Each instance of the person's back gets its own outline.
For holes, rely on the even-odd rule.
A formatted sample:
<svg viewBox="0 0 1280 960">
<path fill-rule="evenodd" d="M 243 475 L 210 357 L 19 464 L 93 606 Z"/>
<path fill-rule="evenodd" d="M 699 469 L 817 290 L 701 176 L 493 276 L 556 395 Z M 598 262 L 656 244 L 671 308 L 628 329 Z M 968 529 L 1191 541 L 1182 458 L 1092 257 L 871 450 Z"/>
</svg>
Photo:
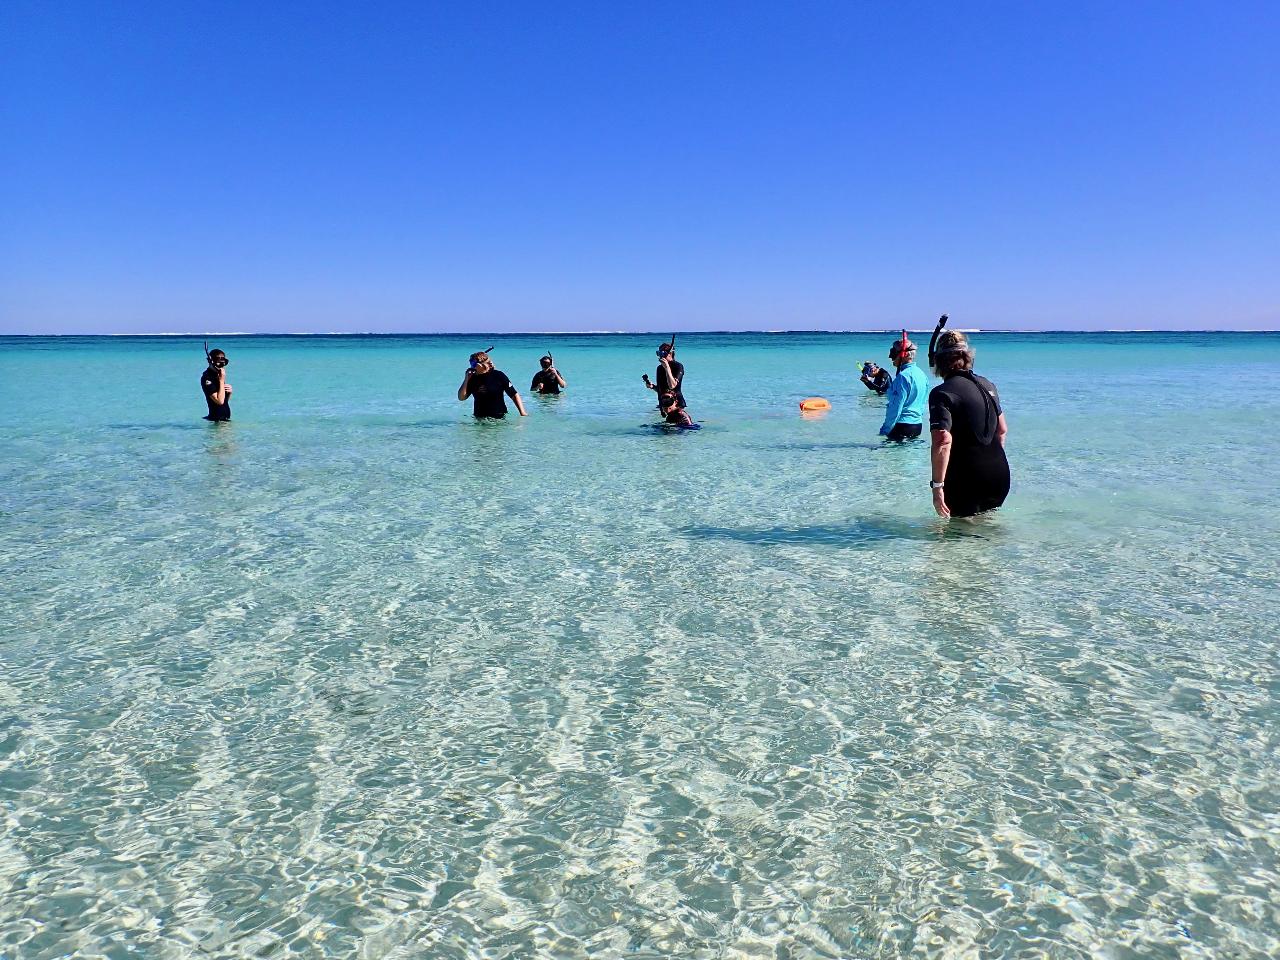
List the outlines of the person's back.
<svg viewBox="0 0 1280 960">
<path fill-rule="evenodd" d="M 974 353 L 963 334 L 949 330 L 938 339 L 939 347 L 935 354 L 935 369 L 945 380 L 929 394 L 929 415 L 933 444 L 931 459 L 933 474 L 930 486 L 933 490 L 935 510 L 942 516 L 966 517 L 1001 506 L 1010 491 L 1010 468 L 1004 448 L 1007 426 L 996 387 L 988 380 L 971 372 Z"/>
<path fill-rule="evenodd" d="M 968 372 L 960 372 L 950 375 L 930 392 L 929 401 L 932 422 L 934 413 L 951 434 L 954 448 L 985 448 L 998 445 L 991 425 L 993 405 L 995 416 L 1000 412 L 996 386 L 984 377 Z"/>
</svg>

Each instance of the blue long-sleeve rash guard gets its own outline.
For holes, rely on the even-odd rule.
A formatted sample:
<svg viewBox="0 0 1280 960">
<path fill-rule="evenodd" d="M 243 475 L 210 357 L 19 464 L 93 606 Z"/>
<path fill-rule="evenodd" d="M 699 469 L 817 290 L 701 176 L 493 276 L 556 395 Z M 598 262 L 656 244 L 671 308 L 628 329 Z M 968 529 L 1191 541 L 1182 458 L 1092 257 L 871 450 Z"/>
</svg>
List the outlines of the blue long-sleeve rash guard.
<svg viewBox="0 0 1280 960">
<path fill-rule="evenodd" d="M 886 436 L 897 423 L 922 424 L 927 403 L 928 389 L 926 376 L 913 362 L 901 368 L 894 379 L 886 396 L 887 403 L 885 419 L 879 433 Z"/>
</svg>

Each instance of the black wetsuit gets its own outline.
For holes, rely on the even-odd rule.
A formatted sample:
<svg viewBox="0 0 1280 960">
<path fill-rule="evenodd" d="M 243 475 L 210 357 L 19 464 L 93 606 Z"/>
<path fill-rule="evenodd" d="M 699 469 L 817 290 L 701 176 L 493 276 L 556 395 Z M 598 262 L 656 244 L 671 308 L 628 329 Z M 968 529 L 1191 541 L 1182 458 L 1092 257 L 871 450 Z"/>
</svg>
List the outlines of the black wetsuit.
<svg viewBox="0 0 1280 960">
<path fill-rule="evenodd" d="M 229 403 L 229 394 L 224 394 L 225 401 L 219 405 L 214 398 L 219 386 L 218 371 L 214 368 L 209 366 L 202 374 L 200 380 L 202 393 L 204 394 L 208 408 L 208 413 L 205 419 L 212 421 L 229 421 L 231 417 L 231 411 Z"/>
<path fill-rule="evenodd" d="M 668 364 L 675 379 L 675 383 L 671 383 L 663 365 L 659 363 L 656 372 L 656 383 L 659 394 L 670 391 L 675 394 L 677 409 L 685 409 L 687 405 L 683 396 L 682 387 L 684 376 L 684 368 L 681 363 L 673 359 Z"/>
<path fill-rule="evenodd" d="M 953 517 L 964 517 L 1001 506 L 1010 491 L 1010 473 L 1008 461 L 998 435 L 998 420 L 1002 412 L 996 387 L 989 381 L 969 372 L 950 374 L 943 383 L 932 390 L 929 396 L 930 429 L 948 431 L 952 438 L 951 453 L 944 481 L 944 500 Z"/>
<path fill-rule="evenodd" d="M 484 373 L 473 373 L 468 381 L 468 391 L 473 400 L 473 413 L 475 417 L 501 418 L 506 416 L 507 408 L 503 397 L 504 393 L 514 398 L 517 392 L 507 376 L 502 372 L 495 369 Z"/>
<path fill-rule="evenodd" d="M 892 376 L 885 368 L 881 367 L 870 381 L 866 380 L 866 375 L 863 375 L 862 382 L 871 390 L 880 395 L 884 395 L 889 390 L 892 383 Z"/>
<path fill-rule="evenodd" d="M 904 423 L 900 422 L 892 427 L 889 433 L 885 435 L 885 439 L 889 441 L 902 441 L 919 438 L 923 429 L 921 424 Z"/>
<path fill-rule="evenodd" d="M 535 393 L 540 392 L 547 395 L 559 395 L 561 389 L 557 375 L 550 370 L 541 370 L 533 376 L 530 390 Z"/>
</svg>

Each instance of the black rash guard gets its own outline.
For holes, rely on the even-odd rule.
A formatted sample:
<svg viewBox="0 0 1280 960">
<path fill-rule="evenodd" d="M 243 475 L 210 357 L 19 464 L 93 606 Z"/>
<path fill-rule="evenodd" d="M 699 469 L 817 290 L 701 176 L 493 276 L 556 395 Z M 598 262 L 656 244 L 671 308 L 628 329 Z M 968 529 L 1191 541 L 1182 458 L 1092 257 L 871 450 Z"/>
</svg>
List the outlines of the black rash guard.
<svg viewBox="0 0 1280 960">
<path fill-rule="evenodd" d="M 507 376 L 501 371 L 495 369 L 481 374 L 473 373 L 468 382 L 468 393 L 473 399 L 473 416 L 478 417 L 501 418 L 506 416 L 507 408 L 503 397 L 504 393 L 514 398 L 517 392 Z"/>
<path fill-rule="evenodd" d="M 219 386 L 218 372 L 210 366 L 202 374 L 200 380 L 202 393 L 204 394 L 208 408 L 208 413 L 205 419 L 212 421 L 229 421 L 231 417 L 231 411 L 229 403 L 229 395 L 224 395 L 225 399 L 223 403 L 217 403 L 214 398 Z"/>
<path fill-rule="evenodd" d="M 930 429 L 948 431 L 952 438 L 951 453 L 944 481 L 944 500 L 953 517 L 964 517 L 1001 506 L 1009 493 L 1010 485 L 1009 465 L 998 432 L 998 421 L 1002 411 L 997 390 L 991 382 L 970 372 L 953 373 L 929 394 Z"/>
<path fill-rule="evenodd" d="M 684 409 L 687 405 L 683 396 L 682 387 L 684 376 L 684 366 L 673 358 L 668 364 L 675 379 L 673 384 L 669 379 L 663 364 L 658 364 L 656 372 L 656 383 L 659 394 L 668 391 L 675 393 L 677 409 Z"/>
<path fill-rule="evenodd" d="M 545 395 L 560 394 L 561 388 L 557 376 L 549 370 L 541 370 L 533 376 L 530 388 L 532 392 L 540 392 Z"/>
</svg>

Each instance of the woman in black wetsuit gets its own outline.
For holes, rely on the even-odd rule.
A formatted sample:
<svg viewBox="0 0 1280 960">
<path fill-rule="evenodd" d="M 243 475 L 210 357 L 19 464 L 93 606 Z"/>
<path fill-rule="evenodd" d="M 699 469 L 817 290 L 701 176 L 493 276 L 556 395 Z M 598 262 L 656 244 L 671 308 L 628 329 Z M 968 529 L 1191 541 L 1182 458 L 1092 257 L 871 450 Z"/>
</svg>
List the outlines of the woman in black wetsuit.
<svg viewBox="0 0 1280 960">
<path fill-rule="evenodd" d="M 932 357 L 935 371 L 945 380 L 929 394 L 932 478 L 930 483 L 935 511 L 942 517 L 966 517 L 1001 506 L 1010 491 L 1010 471 L 1004 448 L 1007 427 L 995 385 L 972 372 L 974 352 L 961 332 L 947 331 L 937 338 L 937 348 Z"/>
</svg>

